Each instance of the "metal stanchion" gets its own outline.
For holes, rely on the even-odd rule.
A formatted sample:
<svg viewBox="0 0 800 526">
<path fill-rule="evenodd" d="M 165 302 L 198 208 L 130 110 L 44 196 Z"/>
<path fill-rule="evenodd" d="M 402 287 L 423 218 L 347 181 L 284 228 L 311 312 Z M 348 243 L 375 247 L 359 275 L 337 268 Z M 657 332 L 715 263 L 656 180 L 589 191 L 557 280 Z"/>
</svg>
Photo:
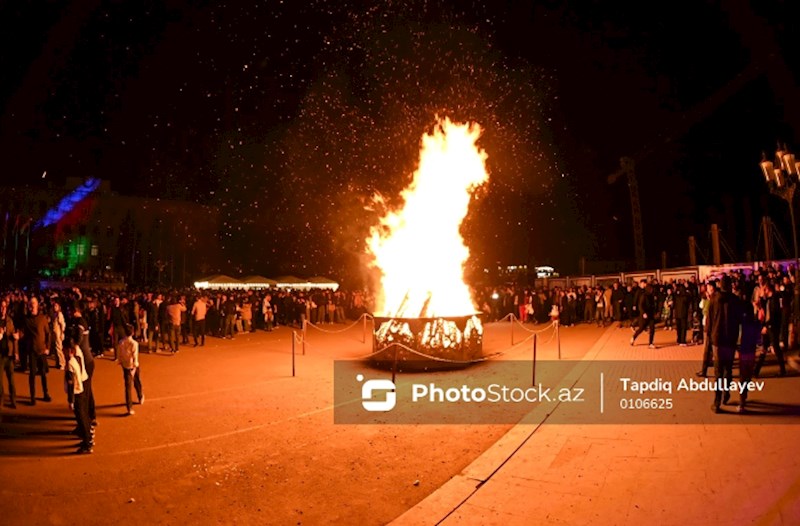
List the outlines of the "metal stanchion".
<svg viewBox="0 0 800 526">
<path fill-rule="evenodd" d="M 396 378 L 397 362 L 398 347 L 397 344 L 393 344 L 394 348 L 393 366 L 392 371 L 392 382 L 394 383 Z"/>
<path fill-rule="evenodd" d="M 306 353 L 306 343 L 307 323 L 308 323 L 306 319 L 303 320 L 302 329 L 302 354 L 305 355 Z"/>
<path fill-rule="evenodd" d="M 537 346 L 538 335 L 534 333 L 533 342 L 533 351 L 532 374 L 532 386 L 535 386 L 536 380 L 535 381 L 536 369 Z"/>
<path fill-rule="evenodd" d="M 366 343 L 367 325 L 367 318 L 366 314 L 362 314 L 363 324 L 362 343 L 364 344 Z"/>
<path fill-rule="evenodd" d="M 509 316 L 509 320 L 511 325 L 510 329 L 511 341 L 511 346 L 515 345 L 514 344 L 514 315 L 512 314 L 510 315 Z"/>
<path fill-rule="evenodd" d="M 555 323 L 555 327 L 557 343 L 558 353 L 558 359 L 561 360 L 561 352 L 560 331 L 560 324 L 558 320 L 556 320 Z"/>
<path fill-rule="evenodd" d="M 295 354 L 296 338 L 296 334 L 293 330 L 292 335 L 292 377 L 295 377 Z"/>
</svg>

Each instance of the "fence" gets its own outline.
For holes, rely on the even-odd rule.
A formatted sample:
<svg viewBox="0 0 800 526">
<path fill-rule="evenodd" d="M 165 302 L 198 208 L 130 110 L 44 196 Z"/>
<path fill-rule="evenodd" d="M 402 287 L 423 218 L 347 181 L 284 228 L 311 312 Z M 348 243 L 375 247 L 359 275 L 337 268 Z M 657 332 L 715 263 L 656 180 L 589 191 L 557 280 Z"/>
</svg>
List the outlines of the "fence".
<svg viewBox="0 0 800 526">
<path fill-rule="evenodd" d="M 704 280 L 709 277 L 733 271 L 742 271 L 746 273 L 750 273 L 766 266 L 786 268 L 795 264 L 795 259 L 766 262 L 742 263 L 735 263 L 720 265 L 703 265 L 665 269 L 645 270 L 598 275 L 535 279 L 534 287 L 562 288 L 579 287 L 586 285 L 587 287 L 606 286 L 618 281 L 625 284 L 638 282 L 642 279 L 652 280 L 657 278 L 660 282 L 675 281 L 682 279 L 687 280 L 693 277 L 700 280 Z"/>
</svg>

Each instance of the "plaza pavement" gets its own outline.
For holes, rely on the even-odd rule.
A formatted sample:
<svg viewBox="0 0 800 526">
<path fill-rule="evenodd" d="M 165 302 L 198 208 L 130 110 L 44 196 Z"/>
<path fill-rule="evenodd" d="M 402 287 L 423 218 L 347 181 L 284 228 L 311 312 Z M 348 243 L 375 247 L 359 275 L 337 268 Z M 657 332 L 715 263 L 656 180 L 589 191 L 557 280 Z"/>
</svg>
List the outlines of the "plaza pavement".
<svg viewBox="0 0 800 526">
<path fill-rule="evenodd" d="M 701 524 L 798 524 L 797 434 L 793 426 L 760 425 L 736 414 L 712 415 L 705 400 L 696 408 L 703 425 L 539 425 L 548 416 L 534 410 L 523 424 L 334 425 L 332 361 L 368 354 L 369 344 L 361 344 L 362 328 L 358 325 L 341 334 L 310 333 L 305 357 L 298 346 L 297 377 L 291 378 L 291 330 L 244 335 L 229 343 L 212 338 L 204 349 L 185 347 L 177 357 L 160 354 L 142 356 L 143 378 L 147 400 L 134 417 L 124 418 L 119 367 L 107 359 L 99 361 L 95 384 L 100 422 L 94 456 L 74 455 L 76 442 L 68 432 L 74 425 L 66 406 L 59 372 L 50 373 L 52 404 L 25 405 L 26 377 L 16 374 L 20 408 L 0 412 L 0 480 L 11 481 L 0 488 L 2 524 L 67 524 L 78 521 L 96 524 L 384 524 L 396 519 L 397 524 Z M 698 359 L 700 348 L 628 346 L 629 330 L 599 329 L 586 325 L 562 329 L 563 360 L 581 360 L 562 381 L 566 383 L 583 374 L 580 366 L 601 359 Z M 486 351 L 509 350 L 485 365 L 434 377 L 477 379 L 501 366 L 503 360 L 530 360 L 531 347 L 525 329 L 517 328 L 511 350 L 508 324 L 488 324 L 485 343 Z M 798 376 L 769 379 L 765 398 L 792 404 L 798 401 Z M 539 343 L 540 360 L 556 360 L 557 344 L 545 331 Z M 710 425 L 714 418 L 742 419 L 739 425 Z M 675 333 L 658 331 L 657 342 L 666 343 Z"/>
<path fill-rule="evenodd" d="M 97 444 L 92 455 L 76 455 L 77 441 L 70 431 L 75 426 L 63 391 L 63 372 L 51 370 L 48 378 L 53 402 L 28 406 L 27 376 L 15 373 L 19 408 L 0 410 L 0 521 L 3 525 L 74 524 L 351 524 L 378 525 L 390 522 L 450 480 L 513 427 L 513 423 L 462 425 L 445 423 L 385 425 L 338 425 L 334 423 L 334 361 L 361 357 L 371 351 L 370 342 L 362 343 L 363 327 L 357 323 L 352 327 L 324 326 L 329 333 L 309 329 L 305 355 L 297 344 L 296 377 L 291 374 L 292 329 L 283 327 L 271 333 L 243 334 L 231 342 L 209 337 L 205 348 L 182 347 L 179 355 L 147 354 L 140 356 L 146 401 L 131 418 L 125 415 L 120 367 L 109 360 L 98 360 L 94 383 L 98 412 Z M 530 360 L 531 344 L 524 329 L 517 327 L 511 349 L 510 324 L 487 324 L 485 351 L 509 350 L 507 354 L 470 369 L 422 375 L 444 379 L 477 378 L 501 365 L 498 360 Z M 562 347 L 564 357 L 580 358 L 603 332 L 588 325 L 563 330 Z M 551 333 L 543 333 L 538 352 L 541 358 L 555 358 L 557 349 Z M 365 374 L 386 377 L 387 373 L 363 365 Z"/>
<path fill-rule="evenodd" d="M 766 384 L 764 392 L 750 395 L 755 407 L 777 408 L 786 418 L 779 423 L 764 423 L 760 416 L 735 413 L 735 406 L 727 406 L 724 414 L 713 414 L 710 408 L 713 395 L 696 396 L 688 401 L 696 424 L 548 424 L 548 411 L 537 408 L 455 477 L 391 523 L 397 526 L 431 524 L 642 525 L 800 525 L 800 377 L 790 369 L 788 377 L 776 377 L 777 366 L 771 365 L 761 371 Z M 597 360 L 692 360 L 699 364 L 700 346 L 680 347 L 674 344 L 675 332 L 659 330 L 656 335 L 657 349 L 647 349 L 645 333 L 633 348 L 629 344 L 631 330 L 610 327 L 582 358 L 584 365 Z M 587 369 L 578 364 L 563 381 L 564 386 L 578 381 Z M 553 412 L 567 410 L 562 405 Z"/>
</svg>

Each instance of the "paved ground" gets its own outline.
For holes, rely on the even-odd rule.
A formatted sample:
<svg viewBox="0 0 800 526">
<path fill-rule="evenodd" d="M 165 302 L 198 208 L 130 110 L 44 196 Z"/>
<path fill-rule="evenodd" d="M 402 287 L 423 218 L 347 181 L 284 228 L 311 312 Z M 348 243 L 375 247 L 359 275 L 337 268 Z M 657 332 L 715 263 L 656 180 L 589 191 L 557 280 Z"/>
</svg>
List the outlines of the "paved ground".
<svg viewBox="0 0 800 526">
<path fill-rule="evenodd" d="M 309 329 L 305 356 L 296 356 L 297 377 L 291 377 L 292 332 L 286 327 L 273 332 L 243 335 L 231 342 L 210 338 L 204 348 L 183 347 L 179 355 L 143 354 L 141 361 L 146 403 L 126 418 L 120 368 L 109 360 L 99 360 L 94 380 L 99 419 L 94 455 L 74 455 L 78 442 L 69 433 L 74 426 L 62 387 L 62 372 L 53 370 L 48 374 L 53 402 L 27 406 L 27 377 L 16 374 L 19 409 L 0 412 L 0 498 L 3 524 L 72 524 L 83 520 L 93 524 L 139 523 L 144 524 L 320 524 L 339 523 L 384 524 L 404 513 L 458 474 L 515 426 L 510 424 L 474 425 L 334 425 L 333 420 L 333 360 L 368 355 L 371 345 L 362 343 L 362 327 L 360 323 L 336 335 Z M 602 330 L 587 326 L 562 330 L 562 351 L 565 357 L 580 358 L 602 334 Z M 511 348 L 510 324 L 500 323 L 487 326 L 485 352 L 495 352 Z M 528 333 L 518 327 L 514 335 L 517 345 L 496 361 L 530 358 L 530 341 L 519 343 Z M 495 362 L 463 371 L 434 374 L 470 378 L 494 366 Z M 555 358 L 556 342 L 543 335 L 538 356 Z M 365 368 L 369 374 L 386 374 Z M 325 326 L 338 331 L 342 326 Z"/>
<path fill-rule="evenodd" d="M 212 338 L 204 349 L 184 348 L 178 356 L 143 355 L 142 377 L 148 399 L 133 417 L 124 417 L 121 371 L 109 360 L 99 360 L 95 386 L 100 418 L 94 455 L 74 455 L 77 442 L 68 433 L 73 426 L 58 371 L 50 371 L 52 403 L 3 411 L 0 423 L 0 501 L 4 524 L 138 523 L 157 524 L 384 524 L 395 520 L 397 524 L 800 524 L 800 473 L 796 416 L 800 390 L 800 377 L 773 378 L 771 366 L 765 372 L 767 389 L 755 400 L 784 408 L 792 424 L 768 425 L 752 415 L 711 414 L 708 400 L 698 397 L 691 408 L 700 420 L 694 425 L 549 425 L 563 408 L 533 410 L 521 424 L 445 425 L 339 425 L 333 423 L 333 360 L 369 354 L 370 346 L 361 343 L 362 328 L 359 324 L 337 334 L 309 330 L 305 356 L 296 356 L 297 377 L 291 377 L 291 330 L 244 335 L 229 343 Z M 572 385 L 587 375 L 585 365 L 601 360 L 697 360 L 700 349 L 665 345 L 675 333 L 658 332 L 659 350 L 628 346 L 629 330 L 581 326 L 561 330 L 562 359 L 580 360 L 563 375 L 540 369 L 539 382 Z M 509 360 L 530 360 L 530 340 L 519 343 L 528 333 L 517 327 L 512 348 L 509 323 L 488 325 L 485 352 L 509 351 L 486 364 L 465 370 L 401 377 L 468 381 L 494 374 Z M 541 360 L 556 359 L 557 345 L 547 331 L 541 335 L 537 354 Z M 17 374 L 18 393 L 27 394 L 26 378 Z M 714 425 L 723 417 L 734 425 Z M 368 375 L 386 374 L 364 367 Z"/>
<path fill-rule="evenodd" d="M 754 414 L 768 408 L 781 417 L 734 413 L 730 406 L 724 414 L 712 414 L 710 395 L 681 398 L 683 408 L 694 413 L 697 423 L 690 425 L 551 425 L 546 422 L 555 416 L 536 409 L 529 416 L 448 483 L 396 520 L 393 524 L 484 524 L 741 525 L 800 525 L 800 379 L 795 372 L 784 378 L 775 377 L 777 366 L 764 369 L 765 391 L 751 396 Z M 659 331 L 656 341 L 660 348 L 629 347 L 630 331 L 611 328 L 583 358 L 587 362 L 598 360 L 676 360 L 697 359 L 699 348 L 671 346 L 675 333 Z M 564 380 L 565 386 L 580 381 L 587 368 L 576 367 Z M 554 413 L 569 409 L 560 405 Z"/>
</svg>

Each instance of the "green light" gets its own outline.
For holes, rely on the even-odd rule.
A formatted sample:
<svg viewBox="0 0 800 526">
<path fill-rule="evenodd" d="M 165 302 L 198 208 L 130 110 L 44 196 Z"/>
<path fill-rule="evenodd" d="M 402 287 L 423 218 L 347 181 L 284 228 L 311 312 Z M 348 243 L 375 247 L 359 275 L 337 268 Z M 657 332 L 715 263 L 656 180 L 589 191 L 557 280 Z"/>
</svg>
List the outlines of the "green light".
<svg viewBox="0 0 800 526">
<path fill-rule="evenodd" d="M 55 259 L 65 263 L 61 272 L 62 276 L 67 276 L 73 273 L 77 267 L 83 265 L 89 260 L 90 250 L 90 240 L 86 237 L 80 237 L 57 246 L 55 250 Z"/>
</svg>

